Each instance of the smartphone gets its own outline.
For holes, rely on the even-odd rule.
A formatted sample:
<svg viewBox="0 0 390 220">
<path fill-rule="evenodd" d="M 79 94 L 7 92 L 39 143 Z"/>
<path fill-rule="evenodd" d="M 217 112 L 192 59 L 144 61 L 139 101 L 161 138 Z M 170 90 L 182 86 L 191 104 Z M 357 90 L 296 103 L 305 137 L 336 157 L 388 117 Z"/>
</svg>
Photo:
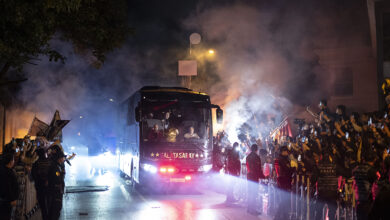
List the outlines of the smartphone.
<svg viewBox="0 0 390 220">
<path fill-rule="evenodd" d="M 301 140 L 302 143 L 304 143 L 306 139 L 306 137 L 303 137 Z"/>
<path fill-rule="evenodd" d="M 368 125 L 371 126 L 372 124 L 372 119 L 371 116 L 368 122 Z"/>
<path fill-rule="evenodd" d="M 349 132 L 346 132 L 345 135 L 346 139 L 350 138 L 349 137 Z"/>
<path fill-rule="evenodd" d="M 300 163 L 301 159 L 301 155 L 298 155 L 297 161 L 298 160 Z"/>
</svg>

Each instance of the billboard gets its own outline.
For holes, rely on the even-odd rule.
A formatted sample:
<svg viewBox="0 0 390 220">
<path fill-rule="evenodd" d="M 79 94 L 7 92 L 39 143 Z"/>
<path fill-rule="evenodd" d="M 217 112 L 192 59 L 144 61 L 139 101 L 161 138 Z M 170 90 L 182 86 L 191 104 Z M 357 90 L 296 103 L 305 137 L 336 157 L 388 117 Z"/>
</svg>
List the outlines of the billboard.
<svg viewBox="0 0 390 220">
<path fill-rule="evenodd" d="M 194 60 L 179 60 L 178 63 L 178 75 L 181 76 L 196 76 L 197 74 L 197 62 Z"/>
</svg>

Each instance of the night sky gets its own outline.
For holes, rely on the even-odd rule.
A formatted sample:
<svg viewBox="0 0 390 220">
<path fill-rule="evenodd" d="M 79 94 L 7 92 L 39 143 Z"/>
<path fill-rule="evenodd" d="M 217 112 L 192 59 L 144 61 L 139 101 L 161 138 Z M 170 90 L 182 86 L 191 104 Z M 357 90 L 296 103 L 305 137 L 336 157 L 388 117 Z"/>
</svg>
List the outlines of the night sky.
<svg viewBox="0 0 390 220">
<path fill-rule="evenodd" d="M 261 103 L 261 105 L 239 106 L 234 111 L 241 108 L 249 109 L 253 112 L 277 112 L 273 107 L 276 101 L 286 106 L 299 105 L 307 105 L 327 96 L 327 72 L 321 68 L 315 49 L 355 46 L 371 46 L 367 17 L 366 0 L 344 0 L 314 1 L 310 0 L 290 1 L 284 0 L 264 1 L 209 1 L 205 0 L 167 1 L 149 1 L 135 0 L 128 2 L 128 25 L 136 31 L 126 41 L 122 47 L 108 54 L 105 62 L 101 68 L 94 68 L 92 55 L 76 53 L 70 42 L 62 42 L 58 36 L 51 41 L 52 46 L 59 50 L 66 58 L 65 64 L 48 61 L 47 57 L 39 57 L 35 65 L 26 65 L 22 73 L 29 80 L 19 85 L 10 94 L 18 101 L 14 108 L 19 109 L 15 114 L 26 111 L 29 116 L 36 114 L 48 121 L 55 109 L 59 109 L 66 118 L 74 119 L 70 126 L 75 133 L 80 125 L 76 119 L 81 115 L 88 115 L 82 124 L 94 124 L 91 133 L 96 133 L 95 128 L 110 127 L 111 120 L 105 120 L 112 116 L 113 105 L 127 98 L 131 93 L 145 85 L 180 86 L 180 81 L 177 76 L 177 60 L 188 58 L 190 33 L 197 32 L 201 34 L 202 41 L 198 48 L 215 48 L 218 54 L 214 60 L 198 59 L 198 76 L 193 83 L 194 89 L 208 92 L 216 104 L 226 106 L 235 100 L 239 103 Z M 109 99 L 116 100 L 113 104 Z M 27 127 L 31 122 L 25 122 Z"/>
</svg>

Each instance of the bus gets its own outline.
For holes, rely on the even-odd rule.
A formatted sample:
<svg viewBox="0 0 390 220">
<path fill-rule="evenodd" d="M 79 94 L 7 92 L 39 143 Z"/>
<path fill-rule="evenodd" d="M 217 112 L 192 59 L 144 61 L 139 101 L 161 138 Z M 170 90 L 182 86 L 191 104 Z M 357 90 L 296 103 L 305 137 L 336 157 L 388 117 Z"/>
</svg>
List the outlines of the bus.
<svg viewBox="0 0 390 220">
<path fill-rule="evenodd" d="M 119 111 L 117 121 L 117 147 L 116 151 L 120 173 L 136 184 L 143 185 L 156 182 L 163 183 L 177 182 L 184 183 L 192 181 L 201 175 L 210 171 L 212 167 L 213 129 L 212 112 L 215 108 L 215 117 L 218 124 L 223 122 L 223 110 L 217 105 L 211 104 L 209 95 L 180 87 L 170 87 L 148 86 L 140 89 L 119 105 Z"/>
</svg>

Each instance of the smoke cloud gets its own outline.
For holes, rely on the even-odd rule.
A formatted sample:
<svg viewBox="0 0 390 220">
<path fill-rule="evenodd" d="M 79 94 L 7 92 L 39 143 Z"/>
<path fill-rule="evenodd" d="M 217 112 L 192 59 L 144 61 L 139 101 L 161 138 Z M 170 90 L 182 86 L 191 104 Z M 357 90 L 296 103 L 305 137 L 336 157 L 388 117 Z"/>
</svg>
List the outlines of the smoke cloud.
<svg viewBox="0 0 390 220">
<path fill-rule="evenodd" d="M 278 35 L 272 30 L 276 16 L 247 5 L 236 4 L 207 10 L 188 20 L 186 24 L 190 28 L 200 30 L 204 39 L 208 41 L 215 42 L 216 46 L 218 67 L 216 72 L 221 80 L 216 84 L 210 87 L 210 93 L 213 100 L 224 107 L 227 132 L 231 141 L 236 141 L 238 137 L 238 130 L 241 125 L 251 120 L 263 120 L 261 115 L 273 114 L 277 123 L 281 122 L 283 113 L 280 109 L 291 110 L 292 102 L 300 104 L 309 103 L 318 91 L 319 85 L 315 70 L 316 64 L 316 56 L 305 57 L 302 51 L 306 45 L 299 39 L 304 36 L 299 27 L 303 25 L 298 21 L 294 21 L 294 29 L 283 30 L 290 34 L 283 36 L 289 40 L 278 39 Z"/>
<path fill-rule="evenodd" d="M 270 128 L 278 124 L 287 113 L 299 108 L 316 102 L 323 97 L 328 97 L 332 82 L 328 73 L 320 64 L 316 49 L 344 47 L 355 44 L 360 45 L 365 44 L 366 40 L 365 29 L 357 24 L 357 20 L 364 22 L 364 8 L 360 3 L 348 1 L 344 4 L 334 1 L 323 3 L 308 1 L 300 1 L 300 5 L 287 1 L 276 1 L 272 3 L 245 1 L 246 3 L 233 3 L 212 7 L 206 5 L 200 6 L 195 14 L 186 20 L 185 25 L 189 30 L 196 30 L 202 35 L 203 40 L 213 45 L 217 52 L 216 63 L 217 69 L 209 73 L 211 78 L 215 78 L 214 74 L 221 80 L 201 82 L 208 88 L 214 102 L 224 107 L 227 132 L 231 141 L 238 140 L 238 130 L 245 123 L 251 120 L 252 129 L 260 130 L 254 126 L 253 120 L 260 120 L 257 124 L 264 122 L 261 126 Z M 267 123 L 266 115 L 273 119 L 274 124 Z"/>
<path fill-rule="evenodd" d="M 69 145 L 80 143 L 87 145 L 111 145 L 104 140 L 113 136 L 115 106 L 136 90 L 145 85 L 176 86 L 180 85 L 177 75 L 177 60 L 187 58 L 189 33 L 198 32 L 202 35 L 202 47 L 210 46 L 216 50 L 216 55 L 211 61 L 203 57 L 199 62 L 199 76 L 193 81 L 193 88 L 208 92 L 213 102 L 222 106 L 225 110 L 225 126 L 232 141 L 238 140 L 238 130 L 245 122 L 257 120 L 260 127 L 252 126 L 256 133 L 266 130 L 262 127 L 273 127 L 267 123 L 271 117 L 276 124 L 290 111 L 296 106 L 305 106 L 327 96 L 331 82 L 326 71 L 321 67 L 315 49 L 326 46 L 337 47 L 343 44 L 360 44 L 366 40 L 359 28 L 364 21 L 364 16 L 358 15 L 363 10 L 360 4 L 352 4 L 350 0 L 340 6 L 339 1 L 331 1 L 324 3 L 303 0 L 300 5 L 280 0 L 271 2 L 253 1 L 214 3 L 207 1 L 191 1 L 191 9 L 180 10 L 187 5 L 181 2 L 178 14 L 172 12 L 170 6 L 162 7 L 164 18 L 158 17 L 160 9 L 150 14 L 148 5 L 143 7 L 146 15 L 134 15 L 132 23 L 136 29 L 136 35 L 130 38 L 124 47 L 107 55 L 107 60 L 100 69 L 95 69 L 95 62 L 88 53 L 75 53 L 73 47 L 68 43 L 54 39 L 53 44 L 67 59 L 65 64 L 50 62 L 43 56 L 36 66 L 26 66 L 25 74 L 29 80 L 21 85 L 21 91 L 16 95 L 23 105 L 11 113 L 21 117 L 24 125 L 19 127 L 29 128 L 34 113 L 48 123 L 57 108 L 65 119 L 73 119 L 64 130 L 64 138 L 68 137 Z M 357 24 L 345 22 L 353 19 Z M 149 19 L 144 16 L 155 17 Z"/>
</svg>

